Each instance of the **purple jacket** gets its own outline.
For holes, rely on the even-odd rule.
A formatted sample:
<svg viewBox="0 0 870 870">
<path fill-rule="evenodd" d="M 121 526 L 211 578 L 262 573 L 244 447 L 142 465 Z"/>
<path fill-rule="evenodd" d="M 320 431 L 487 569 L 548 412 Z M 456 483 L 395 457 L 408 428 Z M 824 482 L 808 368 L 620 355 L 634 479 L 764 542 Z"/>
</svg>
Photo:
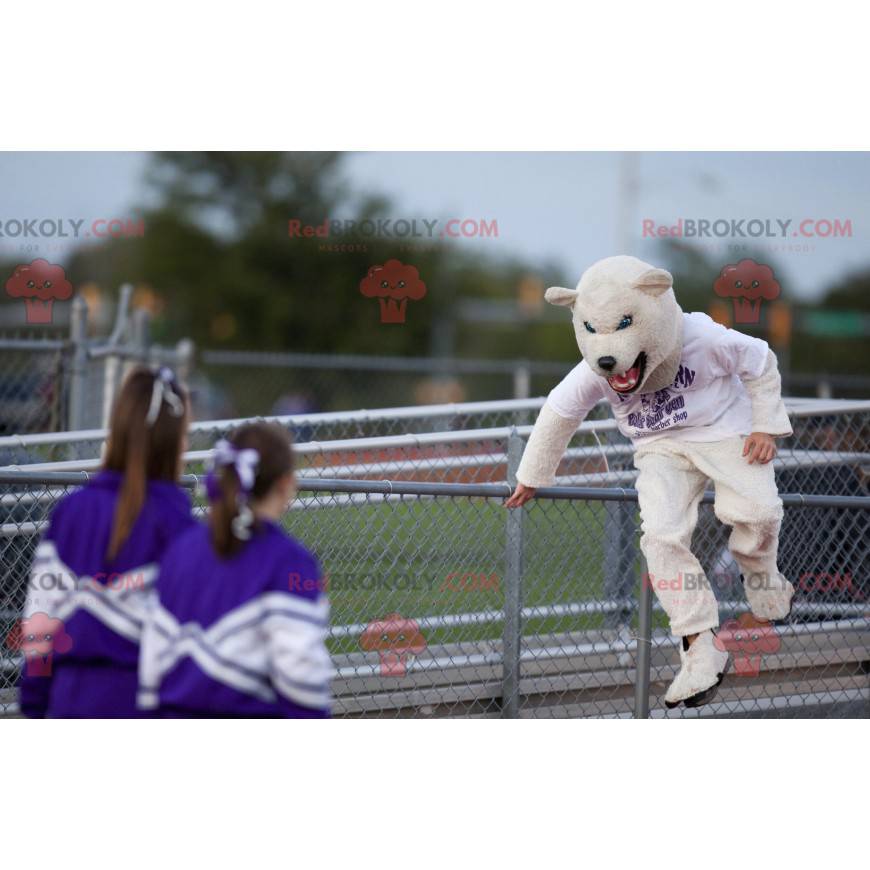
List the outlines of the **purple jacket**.
<svg viewBox="0 0 870 870">
<path fill-rule="evenodd" d="M 140 705 L 151 709 L 159 707 L 162 716 L 205 717 L 325 717 L 330 715 L 332 664 L 325 645 L 329 613 L 317 560 L 299 543 L 286 535 L 276 523 L 261 520 L 251 538 L 233 558 L 221 559 L 212 547 L 209 528 L 199 525 L 174 542 L 161 561 L 156 596 L 142 636 Z"/>
<path fill-rule="evenodd" d="M 171 481 L 149 481 L 145 503 L 127 540 L 114 560 L 105 560 L 122 476 L 118 472 L 102 471 L 83 487 L 61 500 L 56 506 L 35 555 L 21 631 L 24 660 L 20 693 L 21 712 L 30 717 L 130 717 L 143 715 L 136 707 L 138 654 L 145 604 L 156 575 L 156 565 L 171 541 L 194 524 L 189 496 Z"/>
</svg>

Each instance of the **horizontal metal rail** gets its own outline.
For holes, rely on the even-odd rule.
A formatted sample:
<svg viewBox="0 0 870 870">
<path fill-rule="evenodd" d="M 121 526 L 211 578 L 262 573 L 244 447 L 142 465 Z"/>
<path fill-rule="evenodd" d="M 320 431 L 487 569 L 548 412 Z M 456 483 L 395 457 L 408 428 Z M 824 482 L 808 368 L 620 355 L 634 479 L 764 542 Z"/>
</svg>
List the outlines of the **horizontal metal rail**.
<svg viewBox="0 0 870 870">
<path fill-rule="evenodd" d="M 341 464 L 303 468 L 297 472 L 297 479 L 303 490 L 307 481 L 323 479 L 324 472 L 348 478 L 382 475 L 386 478 L 403 473 L 417 473 L 436 470 L 445 471 L 486 467 L 503 467 L 506 463 L 506 454 L 501 451 L 432 458 L 424 458 L 354 464 Z M 840 453 L 833 451 L 794 450 L 780 455 L 773 461 L 776 470 L 870 463 L 870 453 Z M 639 473 L 633 467 L 622 470 L 591 472 L 556 476 L 554 485 L 559 488 L 571 486 L 592 486 L 631 487 Z M 594 459 L 599 457 L 618 458 L 630 455 L 633 449 L 629 443 L 567 449 L 564 456 L 565 460 Z M 65 493 L 61 488 L 12 493 L 0 496 L 0 506 L 9 508 L 19 504 L 50 504 Z M 37 466 L 11 466 L 0 471 L 21 472 L 41 475 L 40 480 L 48 474 L 59 472 L 72 473 L 59 462 Z M 62 479 L 65 483 L 73 485 L 86 482 L 99 468 L 99 463 L 91 462 L 89 470 L 82 470 L 80 475 Z M 291 508 L 324 506 L 319 500 L 301 498 Z M 334 504 L 356 504 L 356 496 L 342 496 Z M 186 485 L 192 487 L 198 479 L 196 475 L 188 475 Z M 388 495 L 377 499 L 391 499 Z"/>
<path fill-rule="evenodd" d="M 314 465 L 297 470 L 297 479 L 302 480 L 320 479 L 324 473 L 351 477 L 365 477 L 377 474 L 387 476 L 438 470 L 447 471 L 506 465 L 505 454 L 496 452 L 474 454 L 457 454 L 453 456 L 363 463 L 331 463 L 327 465 Z M 817 451 L 795 450 L 782 453 L 772 462 L 776 470 L 817 468 L 870 463 L 870 453 L 839 453 L 835 451 Z M 91 475 L 98 472 L 102 465 L 102 459 L 90 459 L 2 466 L 0 472 L 31 472 L 35 474 L 76 473 Z M 638 470 L 630 468 L 619 471 L 604 471 L 560 476 L 556 478 L 560 485 L 581 485 L 586 482 L 610 482 L 615 485 L 633 481 Z M 630 445 L 614 445 L 609 448 L 578 448 L 566 451 L 564 458 L 568 460 L 626 456 L 634 452 Z M 182 458 L 184 464 L 203 464 L 211 460 L 212 450 L 187 452 Z M 310 452 L 315 455 L 325 452 L 319 449 Z M 368 449 L 391 449 L 384 447 Z M 297 449 L 297 455 L 303 453 Z"/>
<path fill-rule="evenodd" d="M 291 509 L 309 509 L 313 506 L 324 508 L 354 504 L 363 496 L 376 496 L 367 503 L 397 500 L 404 496 L 431 497 L 478 497 L 504 500 L 513 492 L 507 483 L 470 484 L 411 481 L 328 479 L 299 479 L 300 493 L 342 494 L 342 501 L 329 504 L 313 504 L 302 496 Z M 637 501 L 636 489 L 624 487 L 578 486 L 557 486 L 537 489 L 537 499 L 604 501 Z M 0 485 L 61 486 L 84 485 L 92 475 L 86 472 L 39 472 L 0 469 Z M 779 495 L 785 506 L 870 509 L 870 497 L 855 496 L 811 495 L 783 493 Z M 48 523 L 45 519 L 0 524 L 0 538 L 30 537 L 40 534 Z M 178 481 L 183 488 L 194 489 L 203 484 L 203 478 L 195 475 L 185 475 Z M 704 504 L 714 504 L 715 494 L 708 490 L 701 499 Z M 23 494 L 32 499 L 42 494 L 31 489 Z M 18 493 L 6 493 L 3 498 L 15 497 Z"/>
<path fill-rule="evenodd" d="M 523 622 L 539 619 L 549 619 L 618 612 L 629 612 L 637 609 L 637 601 L 633 598 L 620 600 L 606 599 L 602 600 L 523 607 L 521 613 Z M 835 616 L 851 618 L 829 622 L 840 630 L 866 630 L 869 624 L 870 610 L 867 604 L 854 603 L 806 602 L 794 602 L 793 609 L 797 615 Z M 422 630 L 444 629 L 474 625 L 501 625 L 504 621 L 504 611 L 493 610 L 412 617 Z M 349 623 L 330 626 L 329 635 L 333 640 L 360 636 L 366 629 L 369 623 Z M 734 612 L 747 612 L 750 608 L 746 601 L 719 600 L 719 606 Z M 0 618 L 14 619 L 19 612 L 3 608 L 0 612 Z M 660 604 L 654 601 L 653 610 L 662 611 Z M 799 629 L 816 623 L 803 623 L 794 628 Z"/>
<path fill-rule="evenodd" d="M 273 415 L 194 422 L 190 427 L 190 433 L 204 433 L 229 430 L 244 424 L 257 421 L 273 422 L 287 427 L 300 429 L 325 425 L 384 422 L 415 419 L 443 418 L 540 410 L 545 401 L 545 396 L 536 398 L 387 408 L 346 412 L 328 412 L 303 415 Z M 0 449 L 72 444 L 105 440 L 107 432 L 104 428 L 63 432 L 0 436 Z M 790 417 L 827 416 L 870 411 L 870 400 L 831 400 L 786 397 L 784 401 Z M 585 423 L 609 423 L 608 429 L 615 428 L 615 420 L 609 418 Z M 606 407 L 608 403 L 601 401 L 597 406 Z"/>
<path fill-rule="evenodd" d="M 49 350 L 60 351 L 72 346 L 68 340 L 63 339 L 2 339 L 0 342 L 0 350 L 5 351 L 42 351 Z"/>
<path fill-rule="evenodd" d="M 413 419 L 445 418 L 480 414 L 539 410 L 546 399 L 542 397 L 527 399 L 499 400 L 417 406 L 405 406 L 365 410 L 315 413 L 303 415 L 268 415 L 193 422 L 190 427 L 190 433 L 208 432 L 231 429 L 247 423 L 258 421 L 274 422 L 289 427 L 300 428 L 324 425 L 367 423 Z M 104 440 L 107 435 L 107 429 L 90 429 L 65 432 L 1 436 L 0 448 L 68 444 Z"/>
<path fill-rule="evenodd" d="M 635 638 L 615 639 L 570 643 L 562 639 L 558 644 L 524 648 L 521 659 L 526 662 L 540 662 L 605 653 L 632 653 L 635 649 Z M 410 661 L 406 665 L 408 673 L 449 670 L 467 666 L 490 666 L 502 664 L 503 654 L 496 648 L 485 652 L 460 654 L 452 651 L 450 655 Z M 777 631 L 780 637 L 824 634 L 834 631 L 867 630 L 868 619 L 860 619 L 836 621 L 823 621 L 784 626 Z M 336 673 L 337 679 L 356 679 L 369 676 L 377 676 L 380 672 L 380 664 L 355 663 L 338 667 Z M 650 641 L 653 648 L 667 649 L 676 645 L 676 640 L 666 633 L 658 632 Z M 0 668 L 10 670 L 20 666 L 21 654 L 10 654 L 0 658 Z M 427 627 L 421 620 L 417 620 L 421 628 Z M 480 641 L 486 645 L 492 641 Z"/>
<path fill-rule="evenodd" d="M 576 657 L 585 657 L 601 653 L 633 653 L 636 648 L 636 638 L 614 639 L 571 643 L 562 639 L 558 644 L 524 648 L 520 658 L 525 662 L 541 662 Z M 448 655 L 410 661 L 405 665 L 408 673 L 449 670 L 467 666 L 478 667 L 498 665 L 504 660 L 502 654 L 497 648 L 485 652 L 464 654 L 453 652 Z M 864 618 L 839 621 L 824 621 L 783 626 L 777 630 L 779 637 L 827 634 L 833 631 L 866 630 L 870 621 Z M 337 678 L 350 679 L 378 675 L 381 666 L 375 663 L 369 664 L 356 663 L 337 668 Z M 658 632 L 649 640 L 652 648 L 667 649 L 676 647 L 677 639 L 665 632 Z M 492 641 L 480 641 L 486 645 Z"/>
<path fill-rule="evenodd" d="M 326 456 L 337 453 L 353 454 L 378 450 L 413 449 L 459 444 L 471 444 L 504 441 L 514 431 L 522 438 L 528 437 L 533 429 L 533 425 L 525 425 L 396 435 L 337 439 L 328 441 L 305 441 L 294 446 L 294 452 L 300 456 Z M 793 461 L 800 453 L 813 459 L 812 464 L 849 464 L 868 461 L 868 453 L 829 451 L 809 451 L 802 448 L 785 449 L 777 459 L 777 463 L 792 463 L 792 467 L 802 465 Z M 0 471 L 27 470 L 35 472 L 73 471 L 91 471 L 99 469 L 102 459 L 90 458 L 50 462 L 14 464 L 0 467 Z M 580 435 L 589 434 L 593 435 L 618 430 L 615 419 L 584 420 L 575 432 Z M 202 463 L 211 459 L 212 449 L 187 451 L 183 456 L 184 463 Z M 606 451 L 631 452 L 631 444 L 601 445 L 596 448 L 573 448 L 578 450 L 589 449 L 592 455 Z M 459 454 L 455 459 L 459 463 L 466 459 Z M 432 459 L 444 460 L 450 457 L 434 457 Z M 334 465 L 333 469 L 343 468 L 341 464 Z"/>
<path fill-rule="evenodd" d="M 511 494 L 512 488 L 506 483 L 446 483 L 413 481 L 324 479 L 305 480 L 302 491 L 312 492 L 365 493 L 389 495 L 504 498 Z M 604 501 L 637 501 L 637 490 L 627 488 L 567 487 L 542 487 L 536 490 L 536 499 Z M 0 469 L 0 484 L 19 485 L 27 483 L 58 486 L 83 484 L 91 477 L 85 472 L 71 472 L 35 473 L 30 471 Z M 796 507 L 821 507 L 859 509 L 870 509 L 870 496 L 807 495 L 798 493 L 782 493 L 780 497 L 784 505 Z M 197 475 L 183 475 L 178 482 L 184 487 L 195 488 L 201 480 Z M 702 498 L 702 503 L 714 503 L 714 492 L 706 491 Z"/>
<path fill-rule="evenodd" d="M 521 614 L 524 623 L 529 620 L 629 611 L 636 610 L 638 605 L 635 598 L 619 600 L 603 600 L 523 607 Z M 833 615 L 848 614 L 853 619 L 836 622 L 838 628 L 867 628 L 870 615 L 870 605 L 860 603 L 794 602 L 793 609 L 797 615 L 816 614 Z M 504 620 L 504 611 L 487 610 L 475 612 L 413 617 L 421 629 L 426 630 L 472 625 L 501 624 Z M 363 633 L 369 623 L 352 623 L 330 627 L 330 636 L 334 638 L 354 637 Z M 719 600 L 719 606 L 738 612 L 750 611 L 748 603 L 744 601 Z M 664 611 L 656 600 L 653 605 L 654 610 Z"/>
</svg>

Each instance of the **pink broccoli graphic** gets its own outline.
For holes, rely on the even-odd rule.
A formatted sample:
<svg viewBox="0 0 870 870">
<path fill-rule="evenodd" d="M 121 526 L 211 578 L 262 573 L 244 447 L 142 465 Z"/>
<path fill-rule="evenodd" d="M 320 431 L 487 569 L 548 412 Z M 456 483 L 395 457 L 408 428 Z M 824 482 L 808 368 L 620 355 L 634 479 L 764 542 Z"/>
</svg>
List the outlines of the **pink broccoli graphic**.
<svg viewBox="0 0 870 870">
<path fill-rule="evenodd" d="M 72 639 L 66 631 L 62 620 L 50 616 L 43 612 L 37 612 L 32 615 L 18 620 L 7 635 L 6 642 L 9 649 L 23 653 L 25 660 L 25 672 L 27 676 L 51 676 L 52 660 L 55 652 L 66 653 L 72 648 Z"/>
<path fill-rule="evenodd" d="M 416 267 L 404 264 L 394 258 L 381 265 L 372 266 L 365 277 L 360 283 L 360 291 L 364 297 L 379 298 L 381 323 L 404 323 L 408 299 L 417 300 L 422 299 L 427 292 L 425 284 L 420 278 Z"/>
<path fill-rule="evenodd" d="M 405 676 L 407 672 L 407 663 L 426 649 L 427 644 L 416 621 L 402 617 L 399 613 L 390 613 L 381 618 L 370 622 L 360 637 L 359 644 L 364 651 L 378 651 L 382 676 Z"/>
<path fill-rule="evenodd" d="M 773 625 L 767 621 L 756 617 L 750 613 L 743 613 L 736 619 L 731 619 L 724 623 L 713 641 L 718 649 L 733 653 L 736 674 L 740 676 L 757 676 L 760 671 L 761 658 L 764 654 L 776 652 L 780 649 L 781 641 Z"/>
<path fill-rule="evenodd" d="M 750 259 L 744 259 L 738 263 L 724 266 L 713 286 L 714 292 L 721 297 L 731 297 L 733 305 L 736 323 L 755 323 L 759 322 L 761 299 L 772 300 L 779 296 L 781 288 L 770 267 Z"/>
<path fill-rule="evenodd" d="M 23 298 L 26 306 L 26 316 L 28 324 L 47 324 L 52 322 L 53 304 L 54 300 L 66 300 L 72 295 L 73 289 L 72 284 L 67 279 L 63 268 L 42 259 L 37 259 L 28 264 L 18 265 L 10 278 L 6 281 L 5 288 L 8 295 L 14 298 Z"/>
</svg>

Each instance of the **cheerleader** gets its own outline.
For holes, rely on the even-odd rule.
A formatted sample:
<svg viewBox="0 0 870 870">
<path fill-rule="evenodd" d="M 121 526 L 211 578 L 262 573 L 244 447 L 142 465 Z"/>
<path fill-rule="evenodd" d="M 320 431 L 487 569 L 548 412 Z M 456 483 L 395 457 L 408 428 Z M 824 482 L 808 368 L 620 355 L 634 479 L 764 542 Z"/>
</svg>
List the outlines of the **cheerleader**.
<svg viewBox="0 0 870 870">
<path fill-rule="evenodd" d="M 332 664 L 325 645 L 328 623 L 328 607 L 318 563 L 312 554 L 283 531 L 280 522 L 294 493 L 293 459 L 288 433 L 275 425 L 255 424 L 239 428 L 229 441 L 218 441 L 206 486 L 211 507 L 208 526 L 195 527 L 173 543 L 162 560 L 156 585 L 157 597 L 144 629 L 140 662 L 140 705 L 169 717 L 327 717 L 330 713 Z"/>
<path fill-rule="evenodd" d="M 136 705 L 139 646 L 146 599 L 156 576 L 156 565 L 171 541 L 194 524 L 189 497 L 178 485 L 189 417 L 187 396 L 168 368 L 152 371 L 140 366 L 127 376 L 113 408 L 103 467 L 86 485 L 58 502 L 35 554 L 18 645 L 25 657 L 20 694 L 21 712 L 31 717 L 131 717 L 141 715 Z M 36 632 L 48 625 L 51 631 Z"/>
</svg>

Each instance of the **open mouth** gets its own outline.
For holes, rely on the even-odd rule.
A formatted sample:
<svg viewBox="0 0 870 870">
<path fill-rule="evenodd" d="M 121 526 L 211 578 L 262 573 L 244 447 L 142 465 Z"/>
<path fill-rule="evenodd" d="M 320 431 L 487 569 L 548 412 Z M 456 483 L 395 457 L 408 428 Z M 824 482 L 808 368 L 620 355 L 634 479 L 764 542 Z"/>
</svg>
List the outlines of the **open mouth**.
<svg viewBox="0 0 870 870">
<path fill-rule="evenodd" d="M 621 375 L 615 375 L 607 377 L 607 380 L 612 389 L 620 393 L 629 393 L 634 391 L 642 381 L 646 364 L 646 357 L 644 352 L 641 352 L 636 359 L 631 368 Z"/>
</svg>

